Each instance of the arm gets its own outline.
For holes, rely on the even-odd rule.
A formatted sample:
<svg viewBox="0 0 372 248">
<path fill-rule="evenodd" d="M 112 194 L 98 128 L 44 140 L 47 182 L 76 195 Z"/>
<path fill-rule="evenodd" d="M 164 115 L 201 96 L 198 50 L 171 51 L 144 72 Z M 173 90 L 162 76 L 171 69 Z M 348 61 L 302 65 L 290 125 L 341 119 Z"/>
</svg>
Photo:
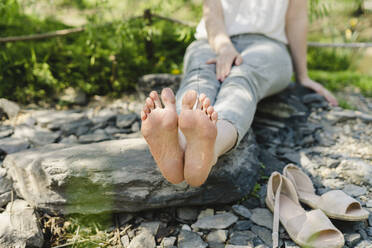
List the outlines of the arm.
<svg viewBox="0 0 372 248">
<path fill-rule="evenodd" d="M 216 53 L 217 57 L 207 61 L 208 64 L 216 63 L 216 69 L 217 79 L 221 81 L 221 82 L 226 78 L 230 71 L 232 64 L 235 62 L 236 65 L 240 65 L 243 60 L 240 54 L 236 50 L 227 34 L 224 19 L 222 5 L 220 0 L 204 0 L 203 7 L 203 17 L 205 22 L 209 44 Z"/>
<path fill-rule="evenodd" d="M 310 79 L 308 75 L 307 64 L 307 30 L 308 26 L 307 7 L 307 0 L 289 0 L 289 5 L 287 10 L 286 19 L 286 33 L 294 65 L 296 76 L 297 81 L 304 86 L 309 88 L 313 90 L 319 94 L 325 97 L 328 102 L 335 106 L 338 105 L 336 98 L 326 89 L 320 84 Z"/>
</svg>

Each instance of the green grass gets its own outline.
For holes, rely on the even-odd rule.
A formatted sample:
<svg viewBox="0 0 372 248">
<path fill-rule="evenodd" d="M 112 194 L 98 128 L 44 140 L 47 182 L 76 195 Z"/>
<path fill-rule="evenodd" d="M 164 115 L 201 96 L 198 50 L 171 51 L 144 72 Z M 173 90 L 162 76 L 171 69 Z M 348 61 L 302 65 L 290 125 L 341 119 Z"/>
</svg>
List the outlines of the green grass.
<svg viewBox="0 0 372 248">
<path fill-rule="evenodd" d="M 332 91 L 340 91 L 347 86 L 353 86 L 359 88 L 362 94 L 368 97 L 372 97 L 372 76 L 360 74 L 360 73 L 349 71 L 333 71 L 313 70 L 309 70 L 309 74 L 312 79 L 321 83 L 328 89 Z"/>
</svg>

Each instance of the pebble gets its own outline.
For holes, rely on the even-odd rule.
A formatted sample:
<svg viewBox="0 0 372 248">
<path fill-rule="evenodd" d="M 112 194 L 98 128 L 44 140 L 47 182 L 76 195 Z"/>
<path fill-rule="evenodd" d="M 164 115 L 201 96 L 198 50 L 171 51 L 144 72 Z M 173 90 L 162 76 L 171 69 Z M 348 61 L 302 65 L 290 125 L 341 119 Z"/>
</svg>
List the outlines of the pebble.
<svg viewBox="0 0 372 248">
<path fill-rule="evenodd" d="M 372 237 L 372 227 L 369 227 L 366 229 L 368 236 Z"/>
<path fill-rule="evenodd" d="M 204 218 L 202 217 L 213 216 L 214 214 L 214 209 L 209 208 L 204 210 L 203 210 L 199 213 L 198 218 L 199 219 Z"/>
<path fill-rule="evenodd" d="M 297 246 L 294 242 L 290 241 L 285 241 L 284 244 L 285 246 L 283 247 L 288 248 L 300 248 L 300 246 Z"/>
<path fill-rule="evenodd" d="M 364 241 L 362 241 L 353 248 L 372 248 L 372 241 L 362 240 Z"/>
<path fill-rule="evenodd" d="M 361 239 L 361 235 L 358 233 L 353 233 L 351 234 L 346 234 L 344 235 L 346 244 L 350 247 L 354 247 Z"/>
<path fill-rule="evenodd" d="M 190 226 L 186 224 L 182 225 L 182 228 L 180 229 L 190 231 L 192 230 Z"/>
<path fill-rule="evenodd" d="M 271 246 L 272 246 L 272 235 L 271 231 L 266 228 L 254 225 L 251 229 L 253 233 L 254 233 L 260 237 L 260 238 L 266 245 Z M 281 246 L 279 243 L 279 247 Z"/>
<path fill-rule="evenodd" d="M 198 219 L 198 221 L 192 225 L 192 228 L 209 229 L 223 229 L 227 228 L 233 224 L 238 220 L 238 217 L 231 213 L 226 213 L 222 214 L 219 214 L 211 216 L 207 216 L 200 219 Z"/>
<path fill-rule="evenodd" d="M 140 235 L 135 236 L 130 243 L 131 244 L 127 247 L 130 248 L 153 248 L 156 246 L 155 239 L 153 235 L 147 231 L 143 231 L 138 234 Z"/>
<path fill-rule="evenodd" d="M 366 207 L 371 208 L 372 208 L 372 200 L 368 200 L 366 203 Z"/>
<path fill-rule="evenodd" d="M 363 195 L 364 195 L 368 192 L 367 191 L 365 187 L 358 186 L 353 184 L 347 184 L 343 189 L 344 192 L 349 195 L 353 197 L 357 197 Z"/>
<path fill-rule="evenodd" d="M 237 214 L 247 219 L 249 219 L 251 217 L 252 213 L 245 207 L 241 205 L 233 205 L 232 208 L 233 211 Z"/>
<path fill-rule="evenodd" d="M 178 236 L 178 248 L 205 248 L 209 245 L 207 243 L 202 240 L 200 236 L 196 233 L 184 230 L 181 230 Z"/>
<path fill-rule="evenodd" d="M 161 243 L 161 247 L 168 248 L 174 246 L 176 239 L 176 237 L 167 237 L 163 238 L 163 239 Z"/>
<path fill-rule="evenodd" d="M 264 208 L 256 208 L 252 210 L 252 215 L 250 219 L 256 224 L 261 226 L 269 228 L 271 230 L 272 228 L 273 218 L 272 214 L 268 209 Z"/>
<path fill-rule="evenodd" d="M 207 235 L 206 239 L 208 242 L 223 243 L 226 241 L 228 232 L 227 230 L 216 230 L 211 232 Z"/>
<path fill-rule="evenodd" d="M 180 208 L 177 208 L 177 217 L 182 220 L 191 221 L 196 220 L 196 219 L 198 216 L 198 210 L 194 208 L 184 207 Z"/>
<path fill-rule="evenodd" d="M 137 119 L 137 115 L 133 113 L 134 114 L 121 114 L 117 115 L 116 122 L 116 126 L 119 128 L 127 128 L 131 126 L 136 120 Z"/>
<path fill-rule="evenodd" d="M 254 248 L 253 244 L 251 243 L 252 244 L 244 245 L 234 245 L 228 244 L 224 247 L 227 248 Z"/>
<path fill-rule="evenodd" d="M 128 235 L 125 235 L 121 237 L 121 242 L 124 247 L 128 247 L 130 243 L 130 241 Z"/>
<path fill-rule="evenodd" d="M 230 238 L 228 242 L 229 244 L 238 245 L 248 245 L 253 239 L 257 237 L 258 236 L 254 233 L 250 231 L 236 231 L 232 233 L 231 232 Z"/>
<path fill-rule="evenodd" d="M 233 228 L 235 229 L 233 230 L 240 231 L 249 230 L 252 226 L 253 225 L 252 221 L 248 220 L 242 220 L 237 222 L 236 222 Z"/>
<path fill-rule="evenodd" d="M 153 221 L 149 222 L 142 222 L 139 227 L 139 228 L 141 231 L 144 230 L 148 231 L 150 233 L 155 236 L 157 234 L 159 227 L 161 224 L 161 222 L 157 221 Z"/>
</svg>

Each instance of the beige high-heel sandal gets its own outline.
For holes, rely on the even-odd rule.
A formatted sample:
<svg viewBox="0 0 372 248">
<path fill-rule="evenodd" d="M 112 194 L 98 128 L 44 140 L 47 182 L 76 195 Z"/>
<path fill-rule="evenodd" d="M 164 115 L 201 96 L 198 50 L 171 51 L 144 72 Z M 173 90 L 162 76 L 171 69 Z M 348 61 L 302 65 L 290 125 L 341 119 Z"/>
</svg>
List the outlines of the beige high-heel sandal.
<svg viewBox="0 0 372 248">
<path fill-rule="evenodd" d="M 314 210 L 307 212 L 300 205 L 294 185 L 288 179 L 277 172 L 274 172 L 270 177 L 268 183 L 266 200 L 266 204 L 270 210 L 274 213 L 273 228 L 272 239 L 273 237 L 273 248 L 277 248 L 279 244 L 279 237 L 278 233 L 280 221 L 293 241 L 299 245 L 309 248 L 341 248 L 344 244 L 344 238 L 341 232 L 335 227 L 321 210 Z"/>
<path fill-rule="evenodd" d="M 294 185 L 296 189 L 300 202 L 302 202 L 314 209 L 321 209 L 325 214 L 331 218 L 349 221 L 358 221 L 368 219 L 369 212 L 361 207 L 360 203 L 340 190 L 332 190 L 320 196 L 315 194 L 315 190 L 312 183 L 310 179 L 301 169 L 296 166 L 292 164 L 288 164 L 283 171 L 283 175 L 287 177 Z"/>
</svg>

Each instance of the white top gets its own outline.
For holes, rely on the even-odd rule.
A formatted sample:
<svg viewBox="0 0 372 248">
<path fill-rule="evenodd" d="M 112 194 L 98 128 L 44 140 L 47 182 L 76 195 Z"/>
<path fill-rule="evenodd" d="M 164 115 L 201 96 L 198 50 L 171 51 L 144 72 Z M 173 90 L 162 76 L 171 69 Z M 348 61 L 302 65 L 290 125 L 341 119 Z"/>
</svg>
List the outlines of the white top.
<svg viewBox="0 0 372 248">
<path fill-rule="evenodd" d="M 223 10 L 226 29 L 229 36 L 245 33 L 258 33 L 262 34 L 285 43 L 288 43 L 285 33 L 285 18 L 289 0 L 221 0 Z M 204 19 L 202 19 L 197 27 L 195 37 L 197 39 L 207 39 L 207 34 Z"/>
</svg>

